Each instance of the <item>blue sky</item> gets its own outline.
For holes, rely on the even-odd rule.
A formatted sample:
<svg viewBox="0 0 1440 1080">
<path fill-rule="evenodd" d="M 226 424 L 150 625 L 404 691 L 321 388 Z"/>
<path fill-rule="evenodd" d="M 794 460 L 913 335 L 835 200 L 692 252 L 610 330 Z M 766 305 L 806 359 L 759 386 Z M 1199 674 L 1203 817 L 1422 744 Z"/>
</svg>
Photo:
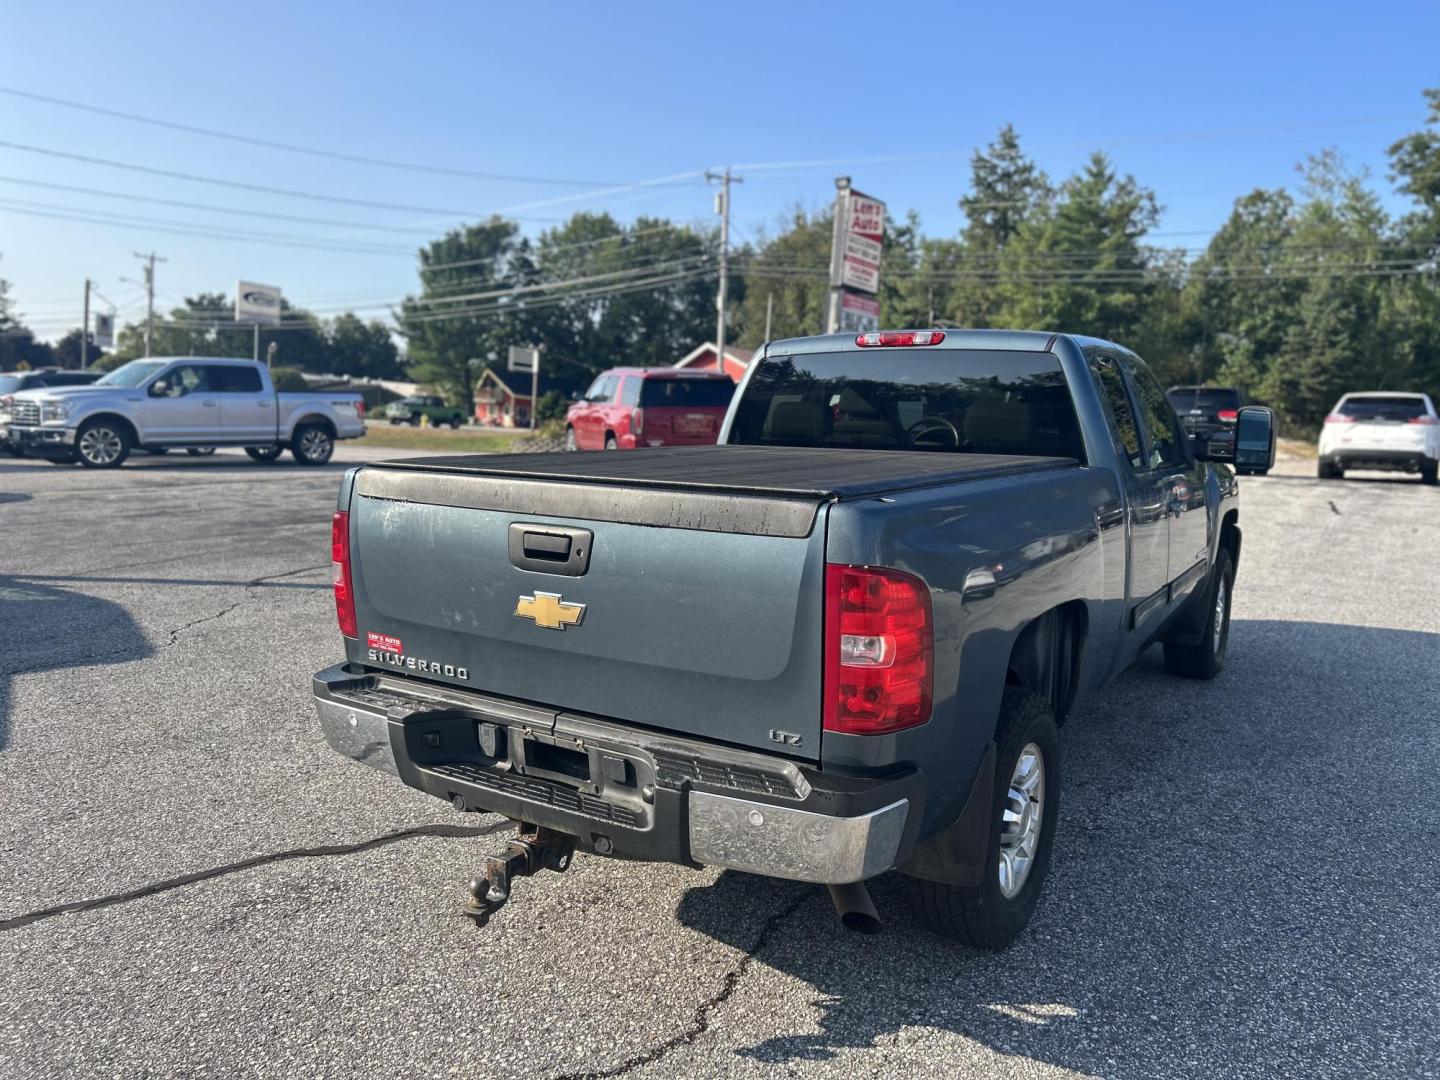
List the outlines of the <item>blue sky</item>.
<svg viewBox="0 0 1440 1080">
<path fill-rule="evenodd" d="M 144 3 L 124 9 L 101 3 L 13 4 L 6 10 L 0 86 L 257 137 L 360 155 L 494 174 L 574 181 L 568 185 L 436 175 L 346 163 L 185 134 L 0 94 L 0 141 L 230 180 L 415 208 L 408 211 L 337 205 L 135 173 L 0 146 L 0 271 L 25 317 L 47 339 L 78 325 L 81 282 L 89 275 L 125 319 L 144 311 L 135 250 L 159 251 L 158 304 L 163 310 L 197 290 L 232 292 L 237 277 L 281 285 L 291 301 L 329 313 L 354 303 L 373 315 L 416 286 L 413 248 L 457 221 L 502 209 L 553 220 L 581 208 L 711 223 L 713 198 L 701 179 L 609 192 L 610 187 L 735 163 L 746 178 L 733 195 L 737 240 L 749 239 L 796 205 L 822 206 L 841 172 L 900 212 L 916 209 L 928 235 L 958 231 L 970 153 L 1009 121 L 1049 175 L 1063 178 L 1097 147 L 1155 191 L 1165 208 L 1157 242 L 1198 245 L 1223 221 L 1235 196 L 1257 186 L 1291 185 L 1303 155 L 1333 145 L 1388 194 L 1383 148 L 1423 122 L 1422 87 L 1440 84 L 1440 3 L 1300 3 L 918 4 L 770 3 L 278 4 L 232 3 Z M 15 179 L 383 227 L 390 231 L 235 216 L 15 183 Z M 98 212 L 181 222 L 179 228 L 272 233 L 269 243 L 199 237 L 59 219 Z M 320 242 L 367 251 L 313 251 L 289 244 Z"/>
</svg>

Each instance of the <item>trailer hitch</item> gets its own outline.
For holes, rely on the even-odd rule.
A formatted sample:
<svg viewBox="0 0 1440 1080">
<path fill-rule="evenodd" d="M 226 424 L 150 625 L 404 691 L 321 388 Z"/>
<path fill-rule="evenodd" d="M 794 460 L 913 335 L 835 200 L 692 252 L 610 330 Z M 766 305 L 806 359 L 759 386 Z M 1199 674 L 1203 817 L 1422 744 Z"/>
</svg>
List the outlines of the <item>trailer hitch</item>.
<svg viewBox="0 0 1440 1080">
<path fill-rule="evenodd" d="M 572 861 L 576 840 L 570 834 L 522 822 L 520 832 L 510 840 L 504 851 L 486 858 L 484 873 L 469 884 L 469 898 L 463 909 L 464 914 L 473 919 L 477 927 L 484 926 L 492 914 L 507 903 L 511 895 L 513 878 L 532 875 L 542 870 L 565 872 Z"/>
</svg>

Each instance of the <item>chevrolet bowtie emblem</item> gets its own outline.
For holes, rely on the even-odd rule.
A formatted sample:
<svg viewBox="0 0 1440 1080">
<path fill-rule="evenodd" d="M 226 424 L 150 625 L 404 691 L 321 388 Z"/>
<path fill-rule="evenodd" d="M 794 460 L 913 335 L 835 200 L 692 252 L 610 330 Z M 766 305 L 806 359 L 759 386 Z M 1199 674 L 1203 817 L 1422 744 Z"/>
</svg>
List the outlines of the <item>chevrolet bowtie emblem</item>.
<svg viewBox="0 0 1440 1080">
<path fill-rule="evenodd" d="M 563 602 L 560 594 L 538 591 L 532 596 L 520 596 L 514 613 L 518 617 L 531 619 L 540 627 L 562 631 L 568 626 L 576 626 L 580 624 L 586 609 L 586 604 Z"/>
</svg>

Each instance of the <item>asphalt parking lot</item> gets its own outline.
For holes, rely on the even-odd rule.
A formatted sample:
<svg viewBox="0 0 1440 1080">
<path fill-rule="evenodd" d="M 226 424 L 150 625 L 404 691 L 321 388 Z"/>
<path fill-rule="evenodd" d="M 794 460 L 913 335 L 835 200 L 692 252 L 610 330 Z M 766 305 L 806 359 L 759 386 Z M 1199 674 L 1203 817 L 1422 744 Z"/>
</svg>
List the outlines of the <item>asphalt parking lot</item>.
<svg viewBox="0 0 1440 1080">
<path fill-rule="evenodd" d="M 873 939 L 844 932 L 822 887 L 579 857 L 572 871 L 519 882 L 516 901 L 479 931 L 458 912 L 464 884 L 495 840 L 496 818 L 462 814 L 329 752 L 313 722 L 308 676 L 338 657 L 329 581 L 328 521 L 342 467 L 259 466 L 225 451 L 209 459 L 143 457 L 110 474 L 0 457 L 0 1076 L 857 1076 L 1435 1076 L 1440 1068 L 1440 492 L 1405 478 L 1319 482 L 1306 462 L 1242 484 L 1244 542 L 1227 670 L 1209 685 L 1170 679 L 1154 650 L 1062 731 L 1066 784 L 1052 875 L 1031 930 L 1005 954 L 984 954 L 925 935 L 910 918 L 894 874 L 874 885 L 887 932 Z"/>
</svg>

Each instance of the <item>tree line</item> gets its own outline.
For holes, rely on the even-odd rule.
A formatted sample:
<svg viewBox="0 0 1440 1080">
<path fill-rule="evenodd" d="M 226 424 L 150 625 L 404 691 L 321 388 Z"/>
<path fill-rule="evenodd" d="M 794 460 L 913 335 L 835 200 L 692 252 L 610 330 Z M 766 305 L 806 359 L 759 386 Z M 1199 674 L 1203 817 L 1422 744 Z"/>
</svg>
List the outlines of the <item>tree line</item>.
<svg viewBox="0 0 1440 1080">
<path fill-rule="evenodd" d="M 1076 174 L 1055 182 L 1024 150 L 1013 126 L 971 157 L 966 193 L 958 199 L 967 223 L 956 237 L 925 236 L 915 213 L 888 221 L 880 300 L 882 326 L 1062 329 L 1117 340 L 1143 355 L 1164 381 L 1235 385 L 1300 426 L 1314 427 L 1337 396 L 1348 389 L 1419 389 L 1440 395 L 1440 89 L 1427 91 L 1428 113 L 1423 127 L 1388 147 L 1389 178 L 1410 206 L 1401 216 L 1389 215 L 1366 175 L 1351 172 L 1333 150 L 1304 160 L 1297 189 L 1262 188 L 1243 194 L 1203 249 L 1169 248 L 1145 242 L 1162 215 L 1155 193 L 1097 151 Z M 541 345 L 547 375 L 575 387 L 606 366 L 670 364 L 713 336 L 718 231 L 645 216 L 625 225 L 606 213 L 580 212 L 561 225 L 527 237 L 517 223 L 497 217 L 451 230 L 419 251 L 419 287 L 393 311 L 393 326 L 347 314 L 328 321 L 286 304 L 283 330 L 262 330 L 261 349 L 277 343 L 277 364 L 309 370 L 419 380 L 471 408 L 476 381 L 486 366 L 503 366 L 509 345 Z M 832 224 L 831 211 L 796 209 L 769 235 L 733 252 L 731 339 L 744 346 L 823 330 Z M 252 331 L 230 324 L 230 301 L 222 294 L 200 294 L 156 322 L 155 354 L 250 355 Z M 35 358 L 50 346 L 34 341 L 12 315 L 0 282 L 0 367 Z M 142 353 L 143 325 L 126 325 L 107 364 Z M 77 331 L 56 347 L 79 364 Z"/>
</svg>

